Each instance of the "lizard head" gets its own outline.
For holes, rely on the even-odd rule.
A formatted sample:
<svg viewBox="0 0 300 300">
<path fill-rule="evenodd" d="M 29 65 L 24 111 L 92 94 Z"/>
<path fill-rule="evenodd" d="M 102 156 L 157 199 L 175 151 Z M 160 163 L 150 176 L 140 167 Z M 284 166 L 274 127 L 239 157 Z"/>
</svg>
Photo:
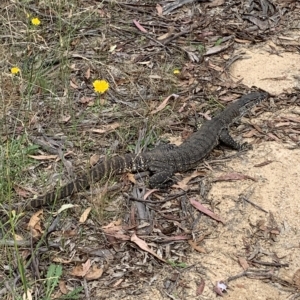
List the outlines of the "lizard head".
<svg viewBox="0 0 300 300">
<path fill-rule="evenodd" d="M 239 106 L 239 110 L 241 116 L 254 106 L 260 103 L 267 98 L 269 94 L 266 92 L 254 92 L 250 93 L 241 97 L 239 101 L 238 101 L 240 105 Z"/>
</svg>

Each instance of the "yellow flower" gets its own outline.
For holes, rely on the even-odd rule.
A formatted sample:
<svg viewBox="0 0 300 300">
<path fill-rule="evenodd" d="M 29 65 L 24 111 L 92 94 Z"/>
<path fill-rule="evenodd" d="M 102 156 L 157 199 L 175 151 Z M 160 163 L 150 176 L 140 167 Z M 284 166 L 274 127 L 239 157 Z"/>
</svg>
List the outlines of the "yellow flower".
<svg viewBox="0 0 300 300">
<path fill-rule="evenodd" d="M 105 80 L 95 80 L 93 83 L 93 85 L 95 92 L 101 93 L 101 94 L 108 90 L 109 86 L 109 83 Z"/>
<path fill-rule="evenodd" d="M 12 67 L 11 69 L 11 73 L 14 74 L 18 74 L 20 71 L 21 70 L 17 67 Z"/>
<path fill-rule="evenodd" d="M 32 24 L 36 26 L 40 25 L 41 21 L 40 22 L 39 18 L 32 18 L 31 21 Z"/>
<path fill-rule="evenodd" d="M 180 73 L 181 72 L 177 69 L 176 68 L 173 72 L 174 75 L 175 73 L 175 75 Z"/>
</svg>

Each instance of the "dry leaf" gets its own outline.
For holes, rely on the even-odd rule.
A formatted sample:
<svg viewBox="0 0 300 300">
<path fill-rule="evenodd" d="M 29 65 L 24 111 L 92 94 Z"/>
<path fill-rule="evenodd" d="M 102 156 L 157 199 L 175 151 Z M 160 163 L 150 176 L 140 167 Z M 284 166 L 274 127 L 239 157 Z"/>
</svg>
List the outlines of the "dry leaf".
<svg viewBox="0 0 300 300">
<path fill-rule="evenodd" d="M 66 260 L 62 258 L 58 257 L 54 257 L 53 259 L 52 257 L 52 262 L 55 262 L 63 264 L 69 264 L 73 262 L 72 259 Z"/>
<path fill-rule="evenodd" d="M 27 228 L 30 232 L 33 238 L 37 238 L 41 236 L 43 232 L 43 231 L 41 227 L 41 218 L 43 214 L 43 210 L 40 210 L 34 214 L 30 219 L 29 224 L 28 222 Z"/>
<path fill-rule="evenodd" d="M 70 114 L 69 116 L 63 116 L 60 121 L 60 122 L 65 123 L 67 123 L 71 118 Z"/>
<path fill-rule="evenodd" d="M 90 269 L 91 265 L 91 262 L 89 258 L 85 263 L 80 266 L 80 265 L 73 268 L 73 269 L 70 273 L 71 275 L 79 277 L 83 277 L 87 274 Z"/>
<path fill-rule="evenodd" d="M 61 207 L 57 212 L 56 214 L 58 214 L 65 210 L 75 207 L 78 207 L 78 205 L 71 204 L 69 203 L 70 204 L 65 204 L 61 206 Z"/>
<path fill-rule="evenodd" d="M 115 282 L 112 286 L 112 287 L 116 287 L 120 285 L 124 280 L 125 279 L 121 278 Z"/>
<path fill-rule="evenodd" d="M 172 94 L 170 95 L 166 98 L 163 101 L 155 110 L 151 111 L 151 114 L 154 114 L 160 111 L 165 108 L 168 102 L 171 98 L 177 99 L 180 96 L 176 94 Z"/>
<path fill-rule="evenodd" d="M 226 43 L 228 44 L 214 46 L 214 47 L 209 48 L 204 55 L 207 56 L 219 53 L 225 50 L 231 46 L 231 43 Z M 219 69 L 223 70 L 222 68 L 218 67 Z"/>
<path fill-rule="evenodd" d="M 163 9 L 161 5 L 157 4 L 156 7 L 157 12 L 159 16 L 162 16 Z"/>
<path fill-rule="evenodd" d="M 211 8 L 219 6 L 224 4 L 225 2 L 225 0 L 214 0 L 207 4 L 208 5 L 206 6 Z"/>
<path fill-rule="evenodd" d="M 62 294 L 66 295 L 68 293 L 68 289 L 67 289 L 65 281 L 60 280 L 59 283 L 59 288 Z"/>
<path fill-rule="evenodd" d="M 145 33 L 147 33 L 147 31 L 144 27 L 140 25 L 138 21 L 134 20 L 133 21 L 133 22 L 137 28 L 141 31 Z"/>
<path fill-rule="evenodd" d="M 242 135 L 244 139 L 245 138 L 250 138 L 254 136 L 257 136 L 257 130 L 255 129 L 250 130 L 248 133 Z"/>
<path fill-rule="evenodd" d="M 43 214 L 43 210 L 40 210 L 38 211 L 31 217 L 27 226 L 27 229 L 31 229 L 36 227 L 39 223 L 40 225 L 41 218 Z"/>
<path fill-rule="evenodd" d="M 135 175 L 131 173 L 127 173 L 126 175 L 127 175 L 128 180 L 134 184 L 136 183 Z"/>
<path fill-rule="evenodd" d="M 171 145 L 172 144 L 173 144 L 177 146 L 181 145 L 183 141 L 182 142 L 182 137 L 180 136 L 172 136 L 168 138 L 168 139 Z"/>
<path fill-rule="evenodd" d="M 91 210 L 91 207 L 90 207 L 86 209 L 81 216 L 79 220 L 80 223 L 84 223 L 86 221 Z"/>
<path fill-rule="evenodd" d="M 112 243 L 114 243 L 116 239 L 118 239 L 124 241 L 129 241 L 130 239 L 130 237 L 129 236 L 124 234 L 124 230 L 122 226 L 116 226 L 108 228 L 103 228 L 103 232 L 104 232 L 108 240 Z"/>
<path fill-rule="evenodd" d="M 196 242 L 192 240 L 188 240 L 189 245 L 195 250 L 201 253 L 206 253 L 206 250 L 203 248 L 199 246 L 198 246 Z"/>
<path fill-rule="evenodd" d="M 227 102 L 225 103 L 230 102 L 231 102 L 239 98 L 241 96 L 236 94 L 230 94 L 232 95 L 227 95 L 219 97 L 219 101 L 220 100 L 223 102 Z"/>
<path fill-rule="evenodd" d="M 115 240 L 128 241 L 130 240 L 130 236 L 126 235 L 122 233 L 117 233 L 119 232 L 115 233 L 114 232 L 113 237 Z"/>
<path fill-rule="evenodd" d="M 247 261 L 244 257 L 238 257 L 239 264 L 241 265 L 244 270 L 247 270 L 249 267 L 249 265 Z"/>
<path fill-rule="evenodd" d="M 107 225 L 103 226 L 102 225 L 102 229 L 109 229 L 117 227 L 120 228 L 122 227 L 120 226 L 122 223 L 122 219 L 118 219 L 118 220 L 113 221 Z"/>
<path fill-rule="evenodd" d="M 102 125 L 102 129 L 99 129 L 93 128 L 88 131 L 95 133 L 99 133 L 100 134 L 110 132 L 114 130 L 120 126 L 120 124 L 116 122 L 114 123 L 103 126 Z"/>
<path fill-rule="evenodd" d="M 299 269 L 294 273 L 293 277 L 293 281 L 295 285 L 299 288 L 300 288 L 300 269 Z"/>
<path fill-rule="evenodd" d="M 100 155 L 96 154 L 93 154 L 90 158 L 89 162 L 91 167 L 92 166 L 93 166 L 97 164 L 100 158 Z"/>
<path fill-rule="evenodd" d="M 103 268 L 96 268 L 98 267 L 94 265 L 91 269 L 85 276 L 86 279 L 89 280 L 93 280 L 98 279 L 102 276 L 103 272 Z"/>
<path fill-rule="evenodd" d="M 176 241 L 187 240 L 191 237 L 189 237 L 185 235 L 176 235 L 178 236 L 174 236 L 164 237 L 164 241 L 168 242 L 172 241 Z"/>
<path fill-rule="evenodd" d="M 115 45 L 111 45 L 109 51 L 111 53 L 113 53 L 117 46 L 116 43 Z"/>
<path fill-rule="evenodd" d="M 159 189 L 152 189 L 148 191 L 147 191 L 144 196 L 143 199 L 145 200 L 153 193 L 157 191 L 159 191 Z"/>
<path fill-rule="evenodd" d="M 250 44 L 252 42 L 249 40 L 244 40 L 236 38 L 233 40 L 238 43 L 246 44 Z"/>
<path fill-rule="evenodd" d="M 34 114 L 34 116 L 32 116 L 29 122 L 29 125 L 35 125 L 37 123 L 38 119 L 37 114 Z"/>
<path fill-rule="evenodd" d="M 84 96 L 80 98 L 79 101 L 79 102 L 83 104 L 90 103 L 94 103 L 95 97 L 90 97 Z"/>
<path fill-rule="evenodd" d="M 215 220 L 223 223 L 224 224 L 225 224 L 224 220 L 221 219 L 218 215 L 214 213 L 210 210 L 203 206 L 201 203 L 194 199 L 190 199 L 190 203 L 197 209 L 203 213 L 209 216 Z"/>
<path fill-rule="evenodd" d="M 33 291 L 31 289 L 27 289 L 27 291 L 23 294 L 22 298 L 24 299 L 22 300 L 32 300 L 33 299 L 32 294 Z"/>
<path fill-rule="evenodd" d="M 169 32 L 166 33 L 158 37 L 157 40 L 163 40 L 171 36 L 173 34 Z"/>
<path fill-rule="evenodd" d="M 209 67 L 214 70 L 218 72 L 223 72 L 224 69 L 223 68 L 218 66 L 214 64 L 209 61 Z"/>
<path fill-rule="evenodd" d="M 84 75 L 87 80 L 88 78 L 89 80 L 90 76 L 91 71 L 89 67 L 85 73 L 85 75 Z"/>
<path fill-rule="evenodd" d="M 18 241 L 24 240 L 22 236 L 15 234 L 14 233 L 14 238 L 17 242 Z"/>
<path fill-rule="evenodd" d="M 137 237 L 136 234 L 133 234 L 131 237 L 131 241 L 133 242 L 143 250 L 151 254 L 155 257 L 164 262 L 166 262 L 163 258 L 159 257 L 155 252 L 150 249 L 145 241 Z"/>
<path fill-rule="evenodd" d="M 149 74 L 149 78 L 154 79 L 162 79 L 162 77 L 158 75 L 154 74 L 150 75 Z"/>
<path fill-rule="evenodd" d="M 168 32 L 158 37 L 157 40 L 162 40 L 166 39 L 171 36 L 172 36 L 175 30 L 175 28 L 173 27 L 169 27 L 168 30 Z"/>
<path fill-rule="evenodd" d="M 255 164 L 254 167 L 262 167 L 274 162 L 273 160 L 267 160 L 263 162 L 258 164 Z"/>
<path fill-rule="evenodd" d="M 85 276 L 86 272 L 84 270 L 83 272 L 82 266 L 78 265 L 79 266 L 76 266 L 70 271 L 70 275 L 77 276 L 77 277 L 81 277 Z"/>
<path fill-rule="evenodd" d="M 204 176 L 207 174 L 204 172 L 194 171 L 191 175 L 186 177 L 182 180 L 176 183 L 174 186 L 175 187 L 179 188 L 185 191 L 187 191 L 189 189 L 188 182 L 192 179 L 199 176 Z"/>
<path fill-rule="evenodd" d="M 29 192 L 20 187 L 16 185 L 15 184 L 14 189 L 17 194 L 18 195 L 24 198 L 29 198 L 27 197 L 31 194 Z"/>
<path fill-rule="evenodd" d="M 78 86 L 74 83 L 72 82 L 74 81 L 70 80 L 70 86 L 75 89 L 78 89 Z"/>
<path fill-rule="evenodd" d="M 204 290 L 205 284 L 205 282 L 201 277 L 201 281 L 198 287 L 197 286 L 196 296 L 202 295 L 202 294 Z"/>
<path fill-rule="evenodd" d="M 116 239 L 118 239 L 124 241 L 129 241 L 130 239 L 130 237 L 129 236 L 124 234 L 124 230 L 122 225 L 122 221 L 120 218 L 119 220 L 111 222 L 111 223 L 107 225 L 102 227 L 102 229 L 105 234 L 107 238 L 107 239 L 111 241 L 111 243 L 114 243 Z"/>
<path fill-rule="evenodd" d="M 60 234 L 60 236 L 68 238 L 70 237 L 74 237 L 74 236 L 78 235 L 78 230 L 76 229 L 72 229 L 74 230 L 67 230 L 61 231 L 57 231 L 58 234 Z"/>
</svg>

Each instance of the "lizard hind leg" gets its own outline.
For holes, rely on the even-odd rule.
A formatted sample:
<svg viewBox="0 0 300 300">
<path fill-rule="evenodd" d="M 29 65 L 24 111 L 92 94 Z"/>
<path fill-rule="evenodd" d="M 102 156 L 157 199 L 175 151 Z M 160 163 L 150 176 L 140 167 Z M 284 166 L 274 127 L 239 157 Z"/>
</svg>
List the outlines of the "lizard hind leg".
<svg viewBox="0 0 300 300">
<path fill-rule="evenodd" d="M 150 187 L 162 188 L 166 188 L 172 185 L 174 182 L 172 178 L 173 174 L 173 171 L 169 169 L 163 170 L 160 169 L 160 170 L 156 172 L 150 177 L 149 182 Z"/>
</svg>

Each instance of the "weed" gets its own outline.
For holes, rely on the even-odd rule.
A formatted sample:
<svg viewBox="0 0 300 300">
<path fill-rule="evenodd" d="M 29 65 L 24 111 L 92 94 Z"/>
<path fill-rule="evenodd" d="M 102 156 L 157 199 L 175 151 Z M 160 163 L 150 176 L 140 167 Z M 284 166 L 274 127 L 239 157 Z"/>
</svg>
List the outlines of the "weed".
<svg viewBox="0 0 300 300">
<path fill-rule="evenodd" d="M 60 265 L 51 264 L 48 269 L 46 280 L 45 289 L 45 295 L 43 299 L 44 300 L 52 300 L 51 296 L 60 279 L 62 275 L 62 266 Z M 83 287 L 79 287 L 77 288 L 65 295 L 59 298 L 60 299 L 79 299 L 79 293 L 82 291 Z"/>
<path fill-rule="evenodd" d="M 187 267 L 187 264 L 182 262 L 177 262 L 169 260 L 167 261 L 172 267 L 185 268 Z"/>
<path fill-rule="evenodd" d="M 224 39 L 220 38 L 215 42 L 215 46 L 217 46 L 221 44 L 223 40 Z"/>
</svg>

